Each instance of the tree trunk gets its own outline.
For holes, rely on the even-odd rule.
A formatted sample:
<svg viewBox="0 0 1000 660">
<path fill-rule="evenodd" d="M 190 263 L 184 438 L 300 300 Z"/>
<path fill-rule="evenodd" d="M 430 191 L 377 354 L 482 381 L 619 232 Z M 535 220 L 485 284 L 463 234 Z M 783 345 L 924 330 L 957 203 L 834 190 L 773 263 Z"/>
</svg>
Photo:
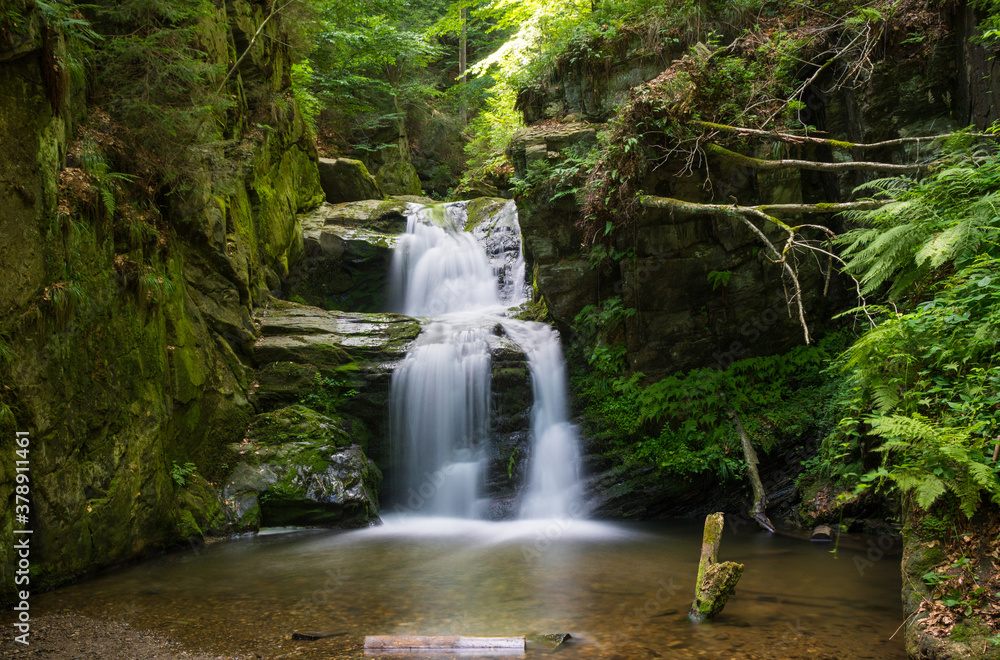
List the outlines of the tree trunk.
<svg viewBox="0 0 1000 660">
<path fill-rule="evenodd" d="M 468 82 L 467 69 L 467 27 L 468 17 L 467 8 L 461 9 L 461 27 L 460 40 L 459 63 L 459 77 L 460 83 L 464 85 Z M 460 120 L 464 126 L 468 120 L 466 104 L 464 98 L 464 90 L 462 90 L 462 100 L 460 106 Z"/>
</svg>

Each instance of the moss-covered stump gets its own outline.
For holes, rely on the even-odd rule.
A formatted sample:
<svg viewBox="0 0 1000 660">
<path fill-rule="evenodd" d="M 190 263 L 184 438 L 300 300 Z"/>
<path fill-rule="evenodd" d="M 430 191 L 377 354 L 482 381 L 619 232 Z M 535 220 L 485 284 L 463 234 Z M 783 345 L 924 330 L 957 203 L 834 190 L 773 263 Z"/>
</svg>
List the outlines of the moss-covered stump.
<svg viewBox="0 0 1000 660">
<path fill-rule="evenodd" d="M 744 565 L 733 562 L 716 563 L 724 522 L 724 513 L 717 513 L 707 516 L 704 529 L 702 549 L 697 579 L 695 597 L 689 612 L 689 618 L 695 621 L 699 621 L 713 618 L 721 612 L 730 597 L 735 591 L 736 586 L 743 573 Z"/>
<path fill-rule="evenodd" d="M 261 525 L 306 525 L 352 527 L 364 526 L 378 521 L 378 495 L 382 474 L 351 435 L 357 427 L 352 421 L 336 415 L 324 415 L 304 406 L 297 405 L 256 416 L 245 441 L 232 447 L 241 459 L 227 480 L 223 493 L 227 512 L 235 527 L 250 530 Z"/>
<path fill-rule="evenodd" d="M 713 618 L 721 612 L 730 597 L 735 591 L 736 586 L 744 571 L 744 565 L 734 562 L 722 562 L 709 566 L 703 578 L 700 590 L 689 613 L 690 618 L 698 621 Z"/>
<path fill-rule="evenodd" d="M 285 297 L 329 310 L 368 312 L 382 311 L 386 308 L 385 293 L 388 289 L 387 274 L 397 238 L 405 229 L 405 202 L 370 200 L 333 206 L 327 204 L 301 218 L 304 243 L 304 255 L 292 266 L 283 286 Z"/>
<path fill-rule="evenodd" d="M 326 197 L 326 201 L 333 204 L 363 200 L 382 199 L 384 195 L 378 184 L 362 161 L 343 158 L 331 159 L 319 158 L 319 165 L 320 182 Z"/>
</svg>

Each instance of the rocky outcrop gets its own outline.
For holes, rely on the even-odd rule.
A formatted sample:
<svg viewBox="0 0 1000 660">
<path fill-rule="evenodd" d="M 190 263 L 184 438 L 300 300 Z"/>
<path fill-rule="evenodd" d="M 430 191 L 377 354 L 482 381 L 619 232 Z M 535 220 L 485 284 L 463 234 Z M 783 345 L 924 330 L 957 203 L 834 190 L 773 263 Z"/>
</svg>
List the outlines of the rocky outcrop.
<svg viewBox="0 0 1000 660">
<path fill-rule="evenodd" d="M 265 412 L 301 403 L 325 413 L 335 411 L 346 420 L 355 420 L 360 425 L 352 428 L 352 441 L 365 449 L 378 464 L 383 464 L 388 451 L 382 440 L 387 437 L 389 384 L 394 365 L 405 356 L 406 347 L 420 332 L 419 322 L 408 317 L 391 314 L 366 314 L 334 312 L 274 299 L 268 307 L 259 327 L 262 335 L 253 348 L 257 363 L 256 384 L 252 398 L 259 409 Z M 368 443 L 367 438 L 377 438 L 378 442 Z"/>
<path fill-rule="evenodd" d="M 0 433 L 9 438 L 18 430 L 30 433 L 32 560 L 32 590 L 54 585 L 103 566 L 127 560 L 225 525 L 212 484 L 224 476 L 230 444 L 243 437 L 254 412 L 247 396 L 252 384 L 253 311 L 301 252 L 303 243 L 295 215 L 322 201 L 313 140 L 293 101 L 274 104 L 266 115 L 254 116 L 258 100 L 288 93 L 288 52 L 270 45 L 285 41 L 275 21 L 266 24 L 263 6 L 238 0 L 220 6 L 197 25 L 209 66 L 229 67 L 232 44 L 250 44 L 249 35 L 259 32 L 270 38 L 257 40 L 232 77 L 234 102 L 224 129 L 213 115 L 189 153 L 193 169 L 183 172 L 183 186 L 154 181 L 139 218 L 68 203 L 74 188 L 99 200 L 95 181 L 66 157 L 73 150 L 74 126 L 85 117 L 82 83 L 61 66 L 78 56 L 51 25 L 45 37 L 0 43 L 0 141 L 9 146 L 0 165 L 0 260 L 8 274 L 0 285 L 0 412 Z M 247 167 L 235 177 L 213 170 L 212 148 L 223 143 L 236 146 Z M 12 566 L 12 507 L 0 512 L 0 557 L 6 567 Z M 15 486 L 12 453 L 0 457 L 0 497 L 12 501 Z M 89 119 L 91 130 L 109 134 L 117 128 L 99 113 Z M 145 254 L 133 246 L 151 232 L 153 248 Z M 267 129 L 244 135 L 240 127 L 256 122 Z M 0 596 L 8 599 L 14 580 L 4 580 Z"/>
<path fill-rule="evenodd" d="M 288 276 L 283 283 L 284 297 L 330 310 L 376 312 L 386 309 L 387 278 L 392 254 L 398 235 L 405 231 L 406 202 L 398 200 L 367 201 L 335 205 L 326 204 L 301 218 L 304 246 L 303 256 L 291 266 Z"/>
<path fill-rule="evenodd" d="M 590 121 L 603 122 L 611 118 L 628 97 L 632 88 L 654 78 L 662 72 L 674 57 L 671 53 L 648 47 L 641 38 L 632 38 L 625 42 L 611 45 L 614 55 L 593 59 L 585 55 L 569 57 L 561 60 L 542 80 L 519 89 L 516 108 L 521 111 L 527 124 L 531 124 L 548 119 L 568 117 Z"/>
<path fill-rule="evenodd" d="M 371 175 L 362 161 L 344 158 L 329 159 L 325 158 L 318 159 L 320 180 L 327 202 L 333 204 L 376 199 L 381 199 L 385 196 L 375 177 Z"/>
</svg>

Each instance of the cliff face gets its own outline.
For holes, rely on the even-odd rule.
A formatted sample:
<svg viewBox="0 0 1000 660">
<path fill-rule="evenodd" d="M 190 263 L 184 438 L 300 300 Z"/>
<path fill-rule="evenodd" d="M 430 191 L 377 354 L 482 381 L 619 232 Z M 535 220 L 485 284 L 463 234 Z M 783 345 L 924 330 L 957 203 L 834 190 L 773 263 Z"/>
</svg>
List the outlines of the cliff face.
<svg viewBox="0 0 1000 660">
<path fill-rule="evenodd" d="M 682 59 L 708 61 L 714 57 L 704 44 L 684 54 L 643 50 L 638 43 L 618 45 L 624 57 L 609 68 L 603 59 L 588 65 L 585 57 L 556 63 L 548 77 L 521 91 L 517 102 L 529 126 L 514 137 L 509 149 L 521 186 L 517 201 L 537 293 L 558 321 L 570 326 L 583 307 L 616 297 L 636 313 L 624 322 L 624 342 L 631 368 L 652 377 L 701 366 L 725 367 L 742 358 L 783 352 L 802 342 L 803 334 L 780 268 L 772 263 L 760 240 L 740 220 L 643 205 L 627 228 L 614 230 L 603 243 L 622 257 L 617 260 L 594 259 L 580 226 L 585 225 L 586 169 L 568 184 L 566 174 L 589 150 L 592 167 L 616 147 L 597 136 L 615 131 L 616 109 L 657 93 L 656 82 L 674 76 Z M 837 73 L 803 67 L 793 80 L 797 86 L 816 74 L 804 93 L 800 119 L 824 137 L 860 143 L 948 133 L 970 124 L 982 129 L 996 118 L 996 104 L 984 101 L 994 95 L 996 63 L 982 46 L 970 42 L 978 17 L 966 5 L 949 11 L 906 5 L 886 28 L 883 45 L 874 50 L 867 78 L 834 91 Z M 651 170 L 633 186 L 646 194 L 701 204 L 819 204 L 849 200 L 854 186 L 874 177 L 861 172 L 833 173 L 789 169 L 766 171 L 697 151 L 689 158 L 662 155 L 678 144 L 639 143 Z M 850 302 L 852 285 L 834 280 L 827 289 L 819 263 L 800 265 L 805 313 L 810 324 L 821 330 L 833 311 Z M 776 156 L 759 147 L 749 155 L 837 163 L 855 159 L 897 163 L 927 159 L 933 151 L 896 148 L 848 153 L 805 144 Z M 704 88 L 704 78 L 681 85 L 665 115 L 706 119 L 718 108 L 704 106 L 740 90 Z M 899 45 L 899 40 L 917 29 L 929 36 L 916 44 Z M 773 226 L 757 223 L 773 242 L 787 238 Z M 684 123 L 679 117 L 673 126 L 647 132 L 658 137 Z M 829 226 L 838 233 L 844 228 L 841 220 Z M 653 125 L 660 117 L 639 117 Z"/>
<path fill-rule="evenodd" d="M 142 207 L 155 220 L 131 227 L 155 226 L 154 248 L 138 252 L 104 212 L 88 212 L 66 201 L 75 188 L 100 200 L 99 184 L 80 169 L 75 129 L 83 122 L 102 131 L 102 113 L 88 106 L 82 76 L 68 73 L 77 43 L 67 42 L 29 6 L 31 18 L 0 40 L 0 140 L 7 150 L 0 166 L 0 260 L 7 274 L 0 282 L 0 334 L 5 350 L 2 366 L 3 438 L 29 431 L 32 586 L 50 585 L 191 536 L 181 523 L 183 508 L 214 507 L 211 498 L 184 498 L 179 483 L 203 485 L 226 471 L 227 445 L 242 438 L 252 413 L 247 396 L 252 380 L 253 311 L 302 250 L 301 230 L 294 216 L 322 200 L 313 141 L 289 92 L 290 55 L 282 45 L 281 23 L 272 19 L 260 31 L 269 39 L 251 40 L 268 16 L 264 4 L 237 0 L 218 6 L 197 24 L 198 37 L 211 62 L 224 73 L 248 47 L 250 51 L 228 83 L 235 96 L 229 111 L 205 125 L 189 149 L 195 154 L 225 140 L 243 166 L 237 178 L 220 176 L 210 158 L 187 171 L 184 187 L 152 186 L 155 203 Z M 12 587 L 11 529 L 25 526 L 14 522 L 14 449 L 5 440 L 0 462 L 0 498 L 10 503 L 0 515 L 5 591 Z M 260 98 L 272 99 L 265 114 Z"/>
</svg>

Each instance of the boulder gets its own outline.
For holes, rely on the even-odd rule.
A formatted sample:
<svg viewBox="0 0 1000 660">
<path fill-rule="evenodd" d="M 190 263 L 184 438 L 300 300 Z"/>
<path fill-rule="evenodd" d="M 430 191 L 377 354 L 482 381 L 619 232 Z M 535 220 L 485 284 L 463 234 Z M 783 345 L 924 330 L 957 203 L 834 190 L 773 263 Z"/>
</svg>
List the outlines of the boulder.
<svg viewBox="0 0 1000 660">
<path fill-rule="evenodd" d="M 343 158 L 332 159 L 320 158 L 319 163 L 320 182 L 328 203 L 332 204 L 365 200 L 380 199 L 384 197 L 375 178 L 369 173 L 364 163 L 358 160 Z"/>
<path fill-rule="evenodd" d="M 477 179 L 465 184 L 460 185 L 452 194 L 452 198 L 456 200 L 469 200 L 481 198 L 498 198 L 500 195 L 498 188 L 481 179 Z"/>
<path fill-rule="evenodd" d="M 420 195 L 422 191 L 420 178 L 413 164 L 407 160 L 400 159 L 386 164 L 379 168 L 375 177 L 380 189 L 390 195 Z"/>
<path fill-rule="evenodd" d="M 324 415 L 304 406 L 296 405 L 260 415 L 255 419 L 244 441 L 232 447 L 241 459 L 225 484 L 223 494 L 231 519 L 245 526 L 254 522 L 263 525 L 317 525 L 347 527 L 365 526 L 378 520 L 378 493 L 382 474 L 350 435 L 351 423 L 337 416 Z"/>
</svg>

